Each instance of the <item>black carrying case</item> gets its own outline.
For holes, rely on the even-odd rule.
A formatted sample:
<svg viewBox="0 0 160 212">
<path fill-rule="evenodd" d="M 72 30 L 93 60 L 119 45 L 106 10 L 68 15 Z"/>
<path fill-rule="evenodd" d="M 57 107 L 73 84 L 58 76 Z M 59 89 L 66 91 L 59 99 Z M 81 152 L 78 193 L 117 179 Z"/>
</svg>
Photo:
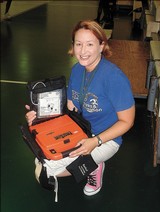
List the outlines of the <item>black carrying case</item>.
<svg viewBox="0 0 160 212">
<path fill-rule="evenodd" d="M 62 115 L 66 108 L 66 101 L 67 103 L 66 94 L 66 78 L 63 76 L 58 76 L 60 77 L 47 78 L 43 80 L 39 80 L 31 82 L 28 82 L 27 87 L 28 94 L 30 98 L 30 106 L 31 110 L 33 110 L 37 112 L 37 117 L 34 121 L 33 124 L 36 124 L 43 121 L 43 120 L 45 121 L 55 116 Z M 56 114 L 46 115 L 45 115 L 41 117 L 38 116 L 39 100 L 39 95 L 40 95 L 52 92 L 57 92 L 55 91 L 60 91 L 61 96 L 60 103 L 60 112 Z"/>
</svg>

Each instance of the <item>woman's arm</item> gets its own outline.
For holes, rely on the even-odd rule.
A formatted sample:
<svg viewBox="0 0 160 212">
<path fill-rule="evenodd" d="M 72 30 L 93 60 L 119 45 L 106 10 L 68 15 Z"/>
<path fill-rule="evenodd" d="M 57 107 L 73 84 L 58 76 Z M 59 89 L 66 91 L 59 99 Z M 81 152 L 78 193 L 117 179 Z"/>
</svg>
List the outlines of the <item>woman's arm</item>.
<svg viewBox="0 0 160 212">
<path fill-rule="evenodd" d="M 123 111 L 117 112 L 118 117 L 118 121 L 112 126 L 101 133 L 100 132 L 99 136 L 102 141 L 102 143 L 112 140 L 117 137 L 121 136 L 125 133 L 133 126 L 135 117 L 135 106 L 132 106 L 132 107 L 128 109 Z M 76 156 L 90 154 L 94 148 L 98 146 L 98 141 L 97 137 L 92 137 L 94 138 L 82 139 L 78 144 L 78 145 L 81 144 L 83 145 L 78 149 L 70 153 L 70 157 L 74 157 Z"/>
<path fill-rule="evenodd" d="M 132 107 L 128 109 L 123 111 L 117 112 L 118 117 L 118 121 L 111 127 L 103 132 L 99 134 L 100 137 L 103 142 L 108 142 L 106 141 L 113 140 L 115 138 L 124 134 L 133 126 L 135 117 L 135 106 L 132 106 Z"/>
</svg>

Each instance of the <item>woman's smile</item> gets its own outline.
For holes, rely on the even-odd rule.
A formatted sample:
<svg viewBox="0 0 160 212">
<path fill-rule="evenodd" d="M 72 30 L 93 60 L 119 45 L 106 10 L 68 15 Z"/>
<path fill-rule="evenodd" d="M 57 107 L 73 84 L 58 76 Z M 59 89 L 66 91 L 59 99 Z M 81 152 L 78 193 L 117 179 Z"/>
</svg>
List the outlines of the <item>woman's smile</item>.
<svg viewBox="0 0 160 212">
<path fill-rule="evenodd" d="M 101 53 L 103 48 L 103 44 L 100 44 L 99 40 L 96 37 L 90 30 L 82 29 L 81 29 L 76 32 L 74 46 L 74 54 L 75 56 L 78 60 L 81 65 L 85 66 L 85 67 L 88 71 L 92 71 L 96 67 L 99 62 L 101 58 Z"/>
</svg>

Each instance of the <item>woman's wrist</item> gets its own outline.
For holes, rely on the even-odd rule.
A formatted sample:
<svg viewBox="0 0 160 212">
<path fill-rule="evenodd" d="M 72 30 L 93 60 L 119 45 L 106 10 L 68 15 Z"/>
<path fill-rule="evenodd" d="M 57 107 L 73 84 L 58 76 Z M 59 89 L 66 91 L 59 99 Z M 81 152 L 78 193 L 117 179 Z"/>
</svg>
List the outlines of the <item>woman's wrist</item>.
<svg viewBox="0 0 160 212">
<path fill-rule="evenodd" d="M 98 134 L 96 137 L 97 138 L 98 146 L 99 148 L 101 146 L 103 142 L 99 136 Z"/>
<path fill-rule="evenodd" d="M 93 137 L 95 144 L 96 147 L 100 147 L 103 143 L 103 142 L 99 135 L 97 135 Z"/>
</svg>

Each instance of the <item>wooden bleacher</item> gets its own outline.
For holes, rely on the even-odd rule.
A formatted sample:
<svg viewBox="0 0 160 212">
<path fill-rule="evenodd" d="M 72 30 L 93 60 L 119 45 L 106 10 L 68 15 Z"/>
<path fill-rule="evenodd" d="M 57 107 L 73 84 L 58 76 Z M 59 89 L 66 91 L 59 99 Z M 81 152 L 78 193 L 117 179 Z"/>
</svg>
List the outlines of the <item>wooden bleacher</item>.
<svg viewBox="0 0 160 212">
<path fill-rule="evenodd" d="M 120 40 L 109 39 L 109 45 L 111 49 L 113 54 L 111 58 L 109 58 L 109 60 L 118 65 L 128 77 L 131 83 L 134 96 L 142 98 L 147 96 L 148 95 L 148 91 L 145 87 L 147 65 L 147 61 L 149 58 L 149 43 L 144 42 L 140 41 Z"/>
</svg>

